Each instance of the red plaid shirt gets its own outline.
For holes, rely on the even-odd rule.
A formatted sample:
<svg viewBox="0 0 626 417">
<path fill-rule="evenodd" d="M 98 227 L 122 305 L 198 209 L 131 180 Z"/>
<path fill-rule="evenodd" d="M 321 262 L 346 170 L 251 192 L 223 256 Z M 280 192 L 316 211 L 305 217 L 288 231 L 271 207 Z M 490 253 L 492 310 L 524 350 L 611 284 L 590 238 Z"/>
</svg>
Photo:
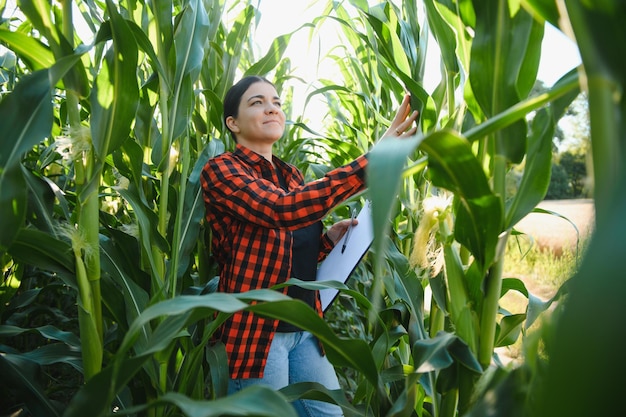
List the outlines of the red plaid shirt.
<svg viewBox="0 0 626 417">
<path fill-rule="evenodd" d="M 212 252 L 219 265 L 220 275 L 219 292 L 238 293 L 261 288 L 269 288 L 290 278 L 292 261 L 292 230 L 307 226 L 323 219 L 330 209 L 363 189 L 367 160 L 364 155 L 345 166 L 332 170 L 318 180 L 305 184 L 303 176 L 297 168 L 274 157 L 275 166 L 281 170 L 289 191 L 284 191 L 279 185 L 279 179 L 272 165 L 265 158 L 243 146 L 237 145 L 235 151 L 222 154 L 208 161 L 202 172 L 201 181 L 206 209 L 206 220 L 212 231 Z M 266 319 L 247 312 L 237 312 L 220 328 L 216 336 L 225 344 L 232 378 L 262 378 L 270 345 L 278 324 L 278 320 Z M 321 239 L 320 261 L 329 252 L 334 244 L 325 234 Z M 322 315 L 319 293 L 316 298 L 316 311 Z"/>
</svg>

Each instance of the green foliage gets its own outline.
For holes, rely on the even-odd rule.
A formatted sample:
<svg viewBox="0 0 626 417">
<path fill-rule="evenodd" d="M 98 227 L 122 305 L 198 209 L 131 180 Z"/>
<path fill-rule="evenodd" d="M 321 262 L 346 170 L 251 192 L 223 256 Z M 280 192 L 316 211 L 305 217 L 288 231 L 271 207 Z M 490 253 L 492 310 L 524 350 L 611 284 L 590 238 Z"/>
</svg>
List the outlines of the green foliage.
<svg viewBox="0 0 626 417">
<path fill-rule="evenodd" d="M 560 155 L 559 161 L 559 165 L 562 166 L 568 175 L 571 184 L 572 194 L 575 198 L 584 196 L 585 182 L 587 177 L 586 162 L 585 154 L 574 154 L 570 152 L 565 152 Z"/>
<path fill-rule="evenodd" d="M 588 179 L 586 155 L 569 151 L 565 151 L 558 154 L 558 158 L 553 162 L 551 172 L 550 185 L 545 199 L 556 199 L 583 198 L 587 197 L 589 179 Z"/>
<path fill-rule="evenodd" d="M 291 300 L 274 289 L 240 294 L 216 293 L 216 269 L 208 247 L 198 175 L 206 160 L 230 147 L 221 119 L 221 99 L 236 76 L 253 72 L 273 78 L 288 104 L 299 76 L 284 55 L 292 34 L 279 36 L 261 58 L 248 40 L 258 12 L 249 1 L 90 2 L 81 10 L 94 41 L 86 44 L 74 30 L 73 3 L 17 2 L 22 15 L 0 20 L 0 40 L 7 49 L 1 70 L 0 138 L 0 255 L 4 278 L 0 286 L 0 366 L 9 397 L 0 403 L 11 412 L 26 408 L 33 416 L 178 415 L 294 415 L 290 400 L 310 397 L 342 405 L 346 415 L 414 416 L 511 415 L 533 415 L 545 407 L 542 380 L 553 388 L 581 380 L 561 377 L 577 366 L 568 362 L 548 362 L 529 347 L 525 365 L 512 371 L 498 365 L 495 347 L 513 345 L 567 289 L 545 302 L 534 297 L 519 279 L 502 278 L 511 229 L 546 196 L 552 163 L 552 142 L 557 122 L 581 89 L 575 70 L 552 88 L 529 98 L 536 76 L 545 19 L 557 25 L 560 10 L 553 1 L 433 1 L 371 4 L 362 1 L 327 5 L 328 13 L 297 30 L 322 29 L 332 20 L 342 27 L 341 46 L 322 58 L 338 65 L 337 77 L 312 83 L 306 102 L 323 97 L 330 111 L 323 133 L 316 133 L 287 107 L 293 125 L 275 150 L 312 178 L 369 150 L 368 191 L 329 214 L 328 222 L 345 215 L 364 198 L 372 199 L 375 230 L 373 249 L 347 284 L 287 282 L 316 290 L 335 285 L 342 294 L 327 323 L 299 301 Z M 344 379 L 345 392 L 332 392 L 314 384 L 291 385 L 279 391 L 256 387 L 226 398 L 227 373 L 224 347 L 208 344 L 214 331 L 231 313 L 244 309 L 293 323 L 316 334 Z M 623 119 L 624 55 L 611 49 L 612 39 L 623 39 L 624 6 L 612 0 L 596 5 L 572 0 L 566 6 L 585 65 L 591 127 L 600 239 L 617 239 L 609 234 L 613 189 L 623 171 Z M 406 90 L 420 113 L 419 133 L 409 140 L 379 139 Z M 429 30 L 441 50 L 442 81 L 431 94 L 422 87 Z M 564 339 L 570 343 L 568 320 L 591 281 L 576 277 L 564 316 Z M 525 310 L 514 314 L 501 309 L 500 299 L 511 290 L 529 299 Z M 555 343 L 548 329 L 544 337 L 550 360 L 572 346 Z M 599 259 L 594 251 L 578 275 L 587 276 Z M 516 193 L 507 191 L 509 172 L 520 172 Z M 559 405 L 570 401 L 559 391 Z"/>
<path fill-rule="evenodd" d="M 507 274 L 512 276 L 525 277 L 541 288 L 546 288 L 548 294 L 552 295 L 571 277 L 577 272 L 581 260 L 588 244 L 588 239 L 584 239 L 577 245 L 566 246 L 561 248 L 550 248 L 540 247 L 538 242 L 530 240 L 527 235 L 519 235 L 509 240 L 507 251 Z"/>
<path fill-rule="evenodd" d="M 536 389 L 531 394 L 537 395 L 536 416 L 582 416 L 588 413 L 610 414 L 619 404 L 619 382 L 625 365 L 617 359 L 624 341 L 623 333 L 615 330 L 623 326 L 623 305 L 620 300 L 626 293 L 623 281 L 614 279 L 619 273 L 621 253 L 619 248 L 623 245 L 626 227 L 622 211 L 626 208 L 624 195 L 617 192 L 612 207 L 607 214 L 611 217 L 600 226 L 590 243 L 587 253 L 578 271 L 568 284 L 569 294 L 554 323 L 543 334 L 550 361 Z M 590 325 L 598 332 L 591 343 L 575 343 L 580 336 L 579 329 Z M 573 395 L 581 395 L 582 400 L 575 406 L 567 401 Z M 623 186 L 625 177 L 622 172 L 620 182 L 615 186 Z M 595 400 L 599 396 L 606 399 L 599 402 Z M 621 8 L 622 16 L 626 16 L 625 10 Z"/>
<path fill-rule="evenodd" d="M 551 167 L 550 185 L 546 194 L 546 199 L 564 199 L 572 197 L 571 185 L 569 178 L 566 171 L 564 167 L 557 163 L 553 163 Z"/>
</svg>

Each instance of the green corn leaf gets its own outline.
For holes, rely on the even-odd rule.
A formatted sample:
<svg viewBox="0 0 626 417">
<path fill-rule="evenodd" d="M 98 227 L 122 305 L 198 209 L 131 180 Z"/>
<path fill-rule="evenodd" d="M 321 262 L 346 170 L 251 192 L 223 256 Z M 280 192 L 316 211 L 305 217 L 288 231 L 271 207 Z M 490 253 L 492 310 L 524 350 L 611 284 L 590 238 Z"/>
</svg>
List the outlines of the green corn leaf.
<svg viewBox="0 0 626 417">
<path fill-rule="evenodd" d="M 419 379 L 420 375 L 415 373 L 408 375 L 405 381 L 403 390 L 398 397 L 394 399 L 393 404 L 385 416 L 392 417 L 412 416 L 415 412 L 417 399 L 418 399 L 420 388 Z"/>
<path fill-rule="evenodd" d="M 388 222 L 395 204 L 402 179 L 402 173 L 408 157 L 419 144 L 419 138 L 400 139 L 388 137 L 383 139 L 373 148 L 368 157 L 368 164 L 366 176 L 369 193 L 372 203 L 373 229 L 375 238 L 374 247 L 380 258 L 384 252 L 383 247 L 384 237 L 389 226 Z"/>
<path fill-rule="evenodd" d="M 61 417 L 61 412 L 48 398 L 43 388 L 38 382 L 37 374 L 39 374 L 40 368 L 37 364 L 19 355 L 7 354 L 0 354 L 0 370 L 3 376 L 4 382 L 14 388 L 25 394 L 28 410 L 34 417 L 43 417 L 47 416 L 54 417 Z"/>
<path fill-rule="evenodd" d="M 332 362 L 350 366 L 362 372 L 372 381 L 377 381 L 377 373 L 367 344 L 360 340 L 346 340 L 338 338 L 326 322 L 301 301 L 291 300 L 281 293 L 270 290 L 260 290 L 239 294 L 212 293 L 200 296 L 180 296 L 157 303 L 145 309 L 129 328 L 111 366 L 96 374 L 73 400 L 67 412 L 67 416 L 77 416 L 87 408 L 90 402 L 91 415 L 100 415 L 98 410 L 104 410 L 117 393 L 154 353 L 161 351 L 177 338 L 186 334 L 185 330 L 189 324 L 197 322 L 199 319 L 213 316 L 214 311 L 233 312 L 243 309 L 247 309 L 266 316 L 290 322 L 312 332 L 323 343 Z M 128 359 L 126 352 L 133 347 L 139 333 L 146 324 L 159 317 L 164 317 L 146 344 L 146 349 L 137 351 L 134 358 Z M 251 306 L 246 302 L 253 300 L 265 301 Z M 96 392 L 100 393 L 97 400 L 91 398 Z"/>
<path fill-rule="evenodd" d="M 241 391 L 231 396 L 213 401 L 194 400 L 175 392 L 167 392 L 151 404 L 144 406 L 134 407 L 127 412 L 134 413 L 156 407 L 160 408 L 168 404 L 175 405 L 186 417 L 218 417 L 235 413 L 239 416 L 270 417 L 280 416 L 289 417 L 297 417 L 296 411 L 283 395 L 273 389 L 260 385 L 256 385 Z"/>
<path fill-rule="evenodd" d="M 372 291 L 376 300 L 383 294 L 384 262 L 385 245 L 386 241 L 385 237 L 387 233 L 396 203 L 402 179 L 402 173 L 408 157 L 413 153 L 418 144 L 420 139 L 416 137 L 401 139 L 390 137 L 380 140 L 369 154 L 366 175 L 368 190 L 372 204 L 372 216 L 374 239 L 373 245 L 375 272 L 375 279 Z M 374 314 L 378 307 L 369 314 Z"/>
<path fill-rule="evenodd" d="M 522 179 L 517 192 L 507 209 L 505 225 L 505 229 L 512 227 L 529 213 L 544 199 L 550 182 L 552 155 L 552 143 L 554 132 L 554 122 L 548 111 L 544 109 L 536 114 L 533 123 L 532 133 L 529 139 L 529 147 Z"/>
<path fill-rule="evenodd" d="M 543 28 L 541 24 L 535 21 L 532 16 L 523 9 L 519 9 L 512 17 L 507 2 L 489 0 L 482 2 L 476 2 L 476 36 L 472 45 L 470 73 L 470 82 L 473 93 L 483 112 L 487 117 L 491 117 L 518 103 L 520 99 L 526 96 L 534 84 L 537 72 Z M 519 163 L 525 155 L 526 143 L 526 129 L 524 121 L 517 121 L 498 133 L 496 153 L 504 156 L 512 162 Z"/>
<path fill-rule="evenodd" d="M 412 354 L 417 372 L 423 373 L 447 368 L 453 364 L 456 358 L 469 369 L 478 372 L 482 372 L 482 369 L 472 353 L 467 346 L 456 336 L 450 333 L 440 332 L 434 338 L 418 341 L 413 345 Z"/>
<path fill-rule="evenodd" d="M 135 22 L 127 21 L 128 26 L 131 31 L 138 46 L 142 51 L 148 55 L 150 64 L 154 72 L 158 75 L 159 79 L 162 79 L 167 85 L 168 79 L 167 75 L 157 56 L 153 46 L 150 40 L 146 34 Z M 102 25 L 110 25 L 110 22 L 106 22 Z"/>
<path fill-rule="evenodd" d="M 60 52 L 60 45 L 59 33 L 52 19 L 53 16 L 51 3 L 39 0 L 21 0 L 19 3 L 20 10 L 24 13 L 35 29 L 45 37 L 52 50 L 56 53 Z"/>
<path fill-rule="evenodd" d="M 316 281 L 302 281 L 295 278 L 291 278 L 283 284 L 275 285 L 272 289 L 279 289 L 289 285 L 295 285 L 310 290 L 317 290 L 334 289 L 353 298 L 363 310 L 371 310 L 372 304 L 368 298 L 364 296 L 361 292 L 350 289 L 347 285 L 339 281 L 332 280 Z"/>
<path fill-rule="evenodd" d="M 503 317 L 499 324 L 499 330 L 497 333 L 496 338 L 495 347 L 509 346 L 515 343 L 518 339 L 525 321 L 526 321 L 526 314 L 516 314 Z"/>
<path fill-rule="evenodd" d="M 180 262 L 178 267 L 177 276 L 180 278 L 188 268 L 190 260 L 190 256 L 196 246 L 199 235 L 201 221 L 205 213 L 204 202 L 202 195 L 203 191 L 200 185 L 200 175 L 202 170 L 208 159 L 224 152 L 224 145 L 221 141 L 213 140 L 203 150 L 196 162 L 189 179 L 184 198 L 184 204 L 181 229 L 180 234 L 179 252 Z"/>
<path fill-rule="evenodd" d="M 72 348 L 78 351 L 80 348 L 80 341 L 74 333 L 63 331 L 51 325 L 46 325 L 34 328 L 23 328 L 15 326 L 5 325 L 0 325 L 0 336 L 5 337 L 12 337 L 27 332 L 38 333 L 47 339 L 60 341 Z"/>
<path fill-rule="evenodd" d="M 53 218 L 53 214 L 55 199 L 55 195 L 51 189 L 49 183 L 42 178 L 28 170 L 21 164 L 22 174 L 25 180 L 28 190 L 28 198 L 29 204 L 33 213 L 30 220 L 41 230 L 53 234 L 54 232 L 55 222 Z"/>
<path fill-rule="evenodd" d="M 398 18 L 388 2 L 384 2 L 370 8 L 368 12 L 363 11 L 370 26 L 375 32 L 378 39 L 376 52 L 384 59 L 393 65 L 399 72 L 410 75 L 412 72 L 402 44 L 395 30 L 398 23 Z"/>
<path fill-rule="evenodd" d="M 91 92 L 91 127 L 92 139 L 96 153 L 102 160 L 110 153 L 119 147 L 128 137 L 138 104 L 139 92 L 136 76 L 138 53 L 137 45 L 134 39 L 133 34 L 125 20 L 120 15 L 110 0 L 107 3 L 107 8 L 111 17 L 111 26 L 113 45 L 107 52 Z"/>
<path fill-rule="evenodd" d="M 51 344 L 43 345 L 31 351 L 22 354 L 23 357 L 42 366 L 60 363 L 68 364 L 80 372 L 83 372 L 83 365 L 81 357 L 81 350 L 85 345 L 78 344 L 74 347 L 61 343 L 53 343 Z M 58 332 L 57 331 L 52 334 L 57 336 Z"/>
<path fill-rule="evenodd" d="M 220 342 L 216 342 L 207 347 L 205 351 L 205 359 L 208 364 L 211 377 L 211 385 L 213 388 L 213 399 L 227 396 L 228 389 L 229 371 L 228 360 L 224 344 Z"/>
<path fill-rule="evenodd" d="M 199 0 L 191 0 L 186 3 L 180 15 L 174 36 L 176 58 L 174 72 L 171 113 L 170 122 L 172 126 L 171 140 L 180 136 L 188 126 L 193 110 L 193 83 L 197 80 L 201 67 L 204 54 L 204 48 L 209 29 L 208 24 L 208 17 L 203 2 Z"/>
<path fill-rule="evenodd" d="M 411 342 L 425 338 L 427 333 L 424 327 L 424 290 L 420 281 L 417 277 L 414 270 L 411 269 L 407 258 L 398 250 L 396 245 L 386 245 L 386 258 L 390 265 L 390 269 L 400 272 L 394 278 L 395 293 L 397 294 L 398 301 L 409 306 L 408 310 L 410 315 L 408 332 Z"/>
<path fill-rule="evenodd" d="M 292 402 L 299 399 L 305 399 L 321 401 L 337 404 L 342 408 L 343 414 L 345 417 L 360 415 L 353 405 L 348 402 L 344 393 L 342 390 L 329 390 L 319 383 L 305 382 L 291 384 L 284 388 L 280 389 L 280 393 L 285 396 L 288 401 Z"/>
<path fill-rule="evenodd" d="M 425 57 L 425 50 L 420 47 L 418 51 L 414 51 L 415 45 L 408 39 L 419 39 L 423 34 L 419 32 L 419 25 L 416 21 L 409 25 L 401 24 L 395 9 L 389 3 L 385 2 L 370 8 L 366 4 L 354 6 L 364 15 L 367 23 L 373 32 L 372 36 L 360 34 L 348 15 L 338 20 L 355 32 L 353 36 L 355 46 L 364 43 L 386 67 L 385 71 L 378 71 L 376 75 L 385 78 L 385 85 L 391 85 L 397 82 L 393 77 L 386 77 L 386 71 L 390 70 L 401 80 L 405 87 L 413 96 L 411 103 L 412 109 L 420 112 L 420 117 L 426 130 L 435 123 L 436 118 L 434 102 L 422 85 Z M 415 62 L 409 61 L 407 57 L 415 57 Z"/>
<path fill-rule="evenodd" d="M 489 265 L 495 254 L 495 245 L 503 225 L 503 215 L 500 201 L 498 197 L 492 194 L 487 179 L 480 163 L 475 157 L 469 144 L 464 138 L 455 132 L 447 130 L 442 130 L 427 136 L 420 145 L 420 149 L 428 155 L 429 161 L 429 174 L 434 184 L 452 191 L 459 202 L 459 208 L 455 222 L 455 236 L 457 240 L 469 249 L 482 266 Z"/>
<path fill-rule="evenodd" d="M 149 295 L 136 281 L 143 279 L 147 281 L 149 277 L 138 267 L 137 262 L 139 257 L 137 249 L 137 241 L 129 236 L 124 236 L 122 232 L 117 232 L 112 239 L 101 236 L 100 242 L 101 248 L 101 264 L 103 269 L 107 274 L 103 277 L 103 281 L 112 281 L 115 292 L 110 292 L 103 291 L 103 302 L 112 311 L 117 311 L 116 304 L 121 301 L 122 305 L 117 321 L 122 329 L 127 329 L 146 307 L 149 301 Z M 149 337 L 151 329 L 146 326 L 141 330 L 141 338 L 145 343 Z"/>
<path fill-rule="evenodd" d="M 433 36 L 437 41 L 441 52 L 441 56 L 447 72 L 457 74 L 459 70 L 458 58 L 456 54 L 457 40 L 455 32 L 443 15 L 444 13 L 449 14 L 448 9 L 432 0 L 426 0 L 424 4 L 427 10 L 427 17 Z"/>
<path fill-rule="evenodd" d="M 28 67 L 33 72 L 51 67 L 55 61 L 52 52 L 43 44 L 38 40 L 24 33 L 18 32 L 12 32 L 6 29 L 0 28 L 0 40 L 10 49 L 16 53 L 19 57 Z"/>
<path fill-rule="evenodd" d="M 248 35 L 256 10 L 251 6 L 247 6 L 236 18 L 231 29 L 226 38 L 224 54 L 222 58 L 224 71 L 222 77 L 224 81 L 224 88 L 229 88 L 236 75 L 237 71 Z"/>
<path fill-rule="evenodd" d="M 52 113 L 51 90 L 53 84 L 51 82 L 49 70 L 43 70 L 25 76 L 16 86 L 12 93 L 5 97 L 0 103 L 0 112 L 3 116 L 0 124 L 3 134 L 0 138 L 0 168 L 17 165 L 23 153 L 31 148 L 49 134 L 52 123 Z"/>
<path fill-rule="evenodd" d="M 24 178 L 18 166 L 10 166 L 0 170 L 0 255 L 5 253 L 12 245 L 24 222 L 26 214 L 27 198 L 27 190 Z"/>
<path fill-rule="evenodd" d="M 359 340 L 345 340 L 338 338 L 326 322 L 311 309 L 301 302 L 290 299 L 281 293 L 270 290 L 259 290 L 238 294 L 213 293 L 200 296 L 179 296 L 148 307 L 131 325 L 118 352 L 120 356 L 131 347 L 138 334 L 147 323 L 158 317 L 168 317 L 159 326 L 151 338 L 152 343 L 148 343 L 148 350 L 140 354 L 145 354 L 156 351 L 156 342 L 160 347 L 176 337 L 187 321 L 194 322 L 204 316 L 209 316 L 215 310 L 230 313 L 244 309 L 269 317 L 286 321 L 312 333 L 323 343 L 331 361 L 339 366 L 349 366 L 362 372 L 374 384 L 377 380 L 377 372 L 366 343 Z M 249 306 L 243 301 L 267 301 Z M 181 319 L 174 318 L 181 315 Z"/>
<path fill-rule="evenodd" d="M 44 270 L 51 271 L 59 275 L 67 285 L 76 289 L 76 285 L 74 259 L 71 247 L 68 242 L 58 239 L 42 231 L 29 228 L 23 228 L 18 233 L 9 252 L 15 259 L 30 265 L 35 266 Z"/>
<path fill-rule="evenodd" d="M 479 328 L 476 314 L 472 309 L 465 274 L 461 260 L 456 250 L 449 244 L 444 245 L 445 274 L 449 297 L 449 308 L 451 321 L 455 326 L 455 331 L 461 339 L 465 341 L 473 352 L 477 352 L 478 342 L 478 336 Z"/>
<path fill-rule="evenodd" d="M 264 75 L 268 73 L 277 66 L 280 62 L 293 34 L 306 27 L 314 27 L 310 24 L 306 24 L 292 32 L 292 33 L 280 36 L 273 40 L 266 54 L 256 63 L 246 70 L 245 75 Z"/>
<path fill-rule="evenodd" d="M 146 325 L 152 320 L 158 317 L 165 317 L 186 314 L 191 310 L 196 309 L 202 314 L 208 317 L 214 311 L 220 311 L 228 313 L 232 313 L 248 307 L 246 303 L 238 299 L 235 295 L 222 293 L 213 293 L 199 296 L 180 296 L 154 304 L 143 310 L 137 319 L 132 322 L 117 353 L 121 358 L 125 353 L 130 350 L 136 338 Z M 172 338 L 178 334 L 181 328 L 173 329 L 173 333 L 168 336 Z M 147 346 L 146 354 L 153 351 L 153 346 Z M 277 292 L 271 291 L 275 297 L 280 297 Z"/>
<path fill-rule="evenodd" d="M 339 339 L 334 332 L 323 319 L 318 316 L 312 309 L 300 301 L 293 301 L 279 301 L 268 303 L 261 303 L 250 306 L 248 310 L 276 319 L 284 320 L 314 334 L 323 345 L 330 361 L 336 366 L 346 366 L 359 371 L 376 387 L 378 383 L 378 374 L 371 353 L 365 341 L 354 339 Z"/>
<path fill-rule="evenodd" d="M 109 366 L 95 375 L 81 387 L 68 404 L 63 413 L 63 417 L 83 417 L 87 415 L 95 417 L 99 417 L 107 415 L 110 410 L 110 406 L 118 391 L 138 372 L 148 359 L 145 355 L 135 357 L 128 357 L 123 359 L 118 367 Z"/>
<path fill-rule="evenodd" d="M 550 23 L 555 27 L 559 28 L 559 23 L 560 15 L 558 3 L 550 0 L 523 0 L 524 6 L 533 12 L 537 16 L 539 16 Z"/>
<path fill-rule="evenodd" d="M 615 198 L 615 185 L 620 183 L 624 171 L 626 126 L 626 107 L 624 97 L 626 86 L 626 60 L 624 56 L 626 49 L 623 40 L 626 36 L 626 27 L 623 23 L 626 13 L 626 5 L 623 1 L 613 0 L 590 2 L 576 0 L 567 5 L 567 13 L 580 51 L 586 78 L 586 88 L 588 92 L 591 139 L 591 154 L 593 158 L 593 178 L 596 185 L 594 191 L 596 219 L 597 226 L 606 219 Z"/>
<path fill-rule="evenodd" d="M 132 184 L 126 189 L 116 187 L 117 192 L 132 206 L 136 217 L 137 223 L 140 229 L 141 244 L 147 256 L 153 271 L 158 271 L 152 250 L 152 245 L 156 245 L 165 252 L 169 251 L 169 244 L 162 235 L 158 232 L 157 227 L 158 221 L 156 213 L 147 206 L 143 201 L 138 188 Z"/>
</svg>

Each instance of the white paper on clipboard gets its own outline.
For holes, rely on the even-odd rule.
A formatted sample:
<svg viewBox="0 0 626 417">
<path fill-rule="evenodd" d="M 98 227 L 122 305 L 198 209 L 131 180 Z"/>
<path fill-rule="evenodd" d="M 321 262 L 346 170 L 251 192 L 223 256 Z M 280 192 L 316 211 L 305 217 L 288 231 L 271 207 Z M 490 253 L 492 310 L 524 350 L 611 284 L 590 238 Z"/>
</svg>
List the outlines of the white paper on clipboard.
<svg viewBox="0 0 626 417">
<path fill-rule="evenodd" d="M 319 266 L 316 279 L 318 281 L 332 280 L 345 283 L 373 242 L 373 230 L 371 210 L 371 203 L 368 199 L 363 207 L 357 217 L 358 224 L 353 226 L 344 252 L 341 251 L 344 242 L 349 233 L 345 234 Z M 319 291 L 321 299 L 322 309 L 324 312 L 338 294 L 338 290 L 334 289 L 324 289 Z"/>
</svg>

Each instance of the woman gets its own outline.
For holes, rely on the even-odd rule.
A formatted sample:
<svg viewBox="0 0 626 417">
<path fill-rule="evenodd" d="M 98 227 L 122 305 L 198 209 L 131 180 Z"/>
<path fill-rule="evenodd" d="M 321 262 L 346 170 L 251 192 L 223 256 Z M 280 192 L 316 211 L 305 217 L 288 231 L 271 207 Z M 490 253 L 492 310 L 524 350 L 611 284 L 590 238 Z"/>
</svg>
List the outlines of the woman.
<svg viewBox="0 0 626 417">
<path fill-rule="evenodd" d="M 334 207 L 364 188 L 367 159 L 363 155 L 347 165 L 330 171 L 323 178 L 306 184 L 300 171 L 273 155 L 273 144 L 282 137 L 285 127 L 285 115 L 281 108 L 281 102 L 274 85 L 263 77 L 251 76 L 242 79 L 227 92 L 224 102 L 224 121 L 236 143 L 236 149 L 209 160 L 203 170 L 201 180 L 206 208 L 206 220 L 212 231 L 212 249 L 220 270 L 219 292 L 237 293 L 262 288 L 268 288 L 294 277 L 304 280 L 315 280 L 317 265 L 346 232 L 351 220 L 340 221 L 324 233 L 321 220 Z M 334 369 L 322 352 L 319 344 L 312 335 L 288 324 L 265 318 L 246 312 L 238 312 L 222 325 L 216 336 L 226 345 L 230 371 L 229 394 L 253 384 L 264 383 L 276 389 L 298 382 L 317 382 L 332 390 L 340 388 Z M 418 113 L 409 114 L 409 97 L 406 96 L 386 135 L 411 136 L 417 130 L 412 126 Z M 339 407 L 324 402 L 305 400 L 294 404 L 300 416 L 329 416 L 342 415 Z M 319 293 L 291 286 L 286 291 L 291 297 L 303 300 L 322 315 Z"/>
</svg>

